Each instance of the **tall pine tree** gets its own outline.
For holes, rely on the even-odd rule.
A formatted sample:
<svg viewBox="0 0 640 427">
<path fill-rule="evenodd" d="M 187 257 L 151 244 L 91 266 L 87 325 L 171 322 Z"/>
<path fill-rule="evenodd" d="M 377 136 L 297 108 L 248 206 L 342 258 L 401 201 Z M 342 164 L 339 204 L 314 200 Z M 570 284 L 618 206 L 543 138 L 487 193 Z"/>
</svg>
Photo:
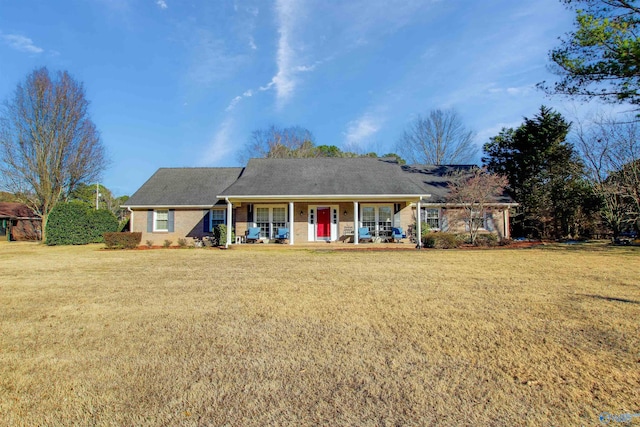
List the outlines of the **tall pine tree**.
<svg viewBox="0 0 640 427">
<path fill-rule="evenodd" d="M 565 141 L 571 125 L 558 113 L 542 105 L 537 115 L 531 119 L 525 118 L 524 123 L 516 129 L 504 129 L 484 146 L 485 155 L 482 160 L 489 171 L 504 175 L 508 178 L 509 184 L 507 189 L 511 195 L 520 205 L 512 223 L 514 235 L 542 238 L 560 238 L 579 234 L 582 203 L 589 191 L 582 179 L 583 166 L 572 144 Z"/>
</svg>

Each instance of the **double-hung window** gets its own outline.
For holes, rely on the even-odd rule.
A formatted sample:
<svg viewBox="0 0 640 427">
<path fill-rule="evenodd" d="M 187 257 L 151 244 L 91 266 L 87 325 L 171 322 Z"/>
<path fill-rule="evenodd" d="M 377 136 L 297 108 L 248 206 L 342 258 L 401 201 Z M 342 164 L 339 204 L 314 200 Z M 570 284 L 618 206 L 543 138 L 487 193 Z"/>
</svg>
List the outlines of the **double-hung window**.
<svg viewBox="0 0 640 427">
<path fill-rule="evenodd" d="M 371 206 L 363 206 L 362 209 L 362 226 L 368 228 L 370 233 L 375 233 L 376 229 L 376 211 L 375 207 Z"/>
<path fill-rule="evenodd" d="M 260 228 L 260 237 L 265 238 L 269 238 L 270 228 L 269 214 L 270 209 L 263 207 L 256 207 L 256 226 Z"/>
<path fill-rule="evenodd" d="M 210 230 L 214 230 L 216 226 L 221 224 L 225 224 L 226 218 L 226 211 L 223 209 L 213 209 L 210 213 Z"/>
<path fill-rule="evenodd" d="M 168 215 L 169 211 L 167 210 L 154 210 L 154 227 L 153 231 L 157 231 L 164 232 L 168 231 L 168 225 L 169 219 Z"/>
<path fill-rule="evenodd" d="M 422 208 L 422 216 L 421 220 L 427 224 L 430 229 L 441 229 L 440 212 L 440 208 Z"/>
<path fill-rule="evenodd" d="M 286 217 L 287 217 L 286 212 L 286 207 L 273 207 L 272 210 L 272 231 L 273 235 L 277 234 L 277 228 L 287 228 Z"/>
<path fill-rule="evenodd" d="M 378 231 L 382 231 L 389 232 L 391 231 L 392 223 L 392 208 L 389 206 L 380 206 L 378 209 Z"/>
</svg>

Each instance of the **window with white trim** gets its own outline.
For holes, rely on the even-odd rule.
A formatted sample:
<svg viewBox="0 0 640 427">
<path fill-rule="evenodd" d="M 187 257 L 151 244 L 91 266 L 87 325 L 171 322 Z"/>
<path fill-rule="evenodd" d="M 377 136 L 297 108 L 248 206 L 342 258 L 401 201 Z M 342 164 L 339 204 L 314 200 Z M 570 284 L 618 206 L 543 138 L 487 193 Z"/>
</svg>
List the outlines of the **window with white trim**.
<svg viewBox="0 0 640 427">
<path fill-rule="evenodd" d="M 362 220 L 362 227 L 367 227 L 370 233 L 375 233 L 376 227 L 376 211 L 375 207 L 371 206 L 363 206 L 362 209 L 361 222 Z"/>
<path fill-rule="evenodd" d="M 389 206 L 382 206 L 378 208 L 378 231 L 386 231 L 390 232 L 392 225 L 392 208 Z"/>
<path fill-rule="evenodd" d="M 169 217 L 168 219 L 169 210 L 154 210 L 154 227 L 153 231 L 168 231 L 168 223 Z"/>
<path fill-rule="evenodd" d="M 277 235 L 277 228 L 287 228 L 286 221 L 286 207 L 273 207 L 272 210 L 272 235 Z"/>
<path fill-rule="evenodd" d="M 225 224 L 226 220 L 226 211 L 223 209 L 212 209 L 210 212 L 210 230 L 214 230 L 217 225 Z"/>
<path fill-rule="evenodd" d="M 381 232 L 390 231 L 393 225 L 393 215 L 392 206 L 388 205 L 378 206 L 375 205 L 371 206 L 362 206 L 361 211 L 361 226 L 368 228 L 370 233 L 377 235 Z"/>
<path fill-rule="evenodd" d="M 269 216 L 269 208 L 261 207 L 256 207 L 256 225 L 260 230 L 260 237 L 269 238 L 270 227 Z"/>
<path fill-rule="evenodd" d="M 263 207 L 255 207 L 256 217 L 256 227 L 260 227 L 260 238 L 275 238 L 278 228 L 287 228 L 287 211 L 286 207 Z"/>
<path fill-rule="evenodd" d="M 440 229 L 441 227 L 440 212 L 440 208 L 421 208 L 421 221 L 428 225 L 430 229 Z"/>
</svg>

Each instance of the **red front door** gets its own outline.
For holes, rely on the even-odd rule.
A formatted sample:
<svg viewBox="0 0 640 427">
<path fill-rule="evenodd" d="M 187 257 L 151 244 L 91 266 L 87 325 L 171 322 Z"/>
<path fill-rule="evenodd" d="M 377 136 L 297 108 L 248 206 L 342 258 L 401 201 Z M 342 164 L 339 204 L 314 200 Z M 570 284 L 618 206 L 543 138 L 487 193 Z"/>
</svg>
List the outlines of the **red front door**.
<svg viewBox="0 0 640 427">
<path fill-rule="evenodd" d="M 330 208 L 317 208 L 317 238 L 322 239 L 331 238 L 331 231 Z"/>
</svg>

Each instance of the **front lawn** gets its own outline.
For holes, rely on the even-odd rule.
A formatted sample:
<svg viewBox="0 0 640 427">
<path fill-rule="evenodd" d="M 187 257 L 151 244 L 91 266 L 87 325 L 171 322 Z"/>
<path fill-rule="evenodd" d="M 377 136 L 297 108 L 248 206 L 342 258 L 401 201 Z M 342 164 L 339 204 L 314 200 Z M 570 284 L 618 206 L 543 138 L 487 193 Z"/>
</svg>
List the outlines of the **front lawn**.
<svg viewBox="0 0 640 427">
<path fill-rule="evenodd" d="M 599 425 L 599 414 L 640 414 L 640 252 L 639 248 L 568 249 L 560 247 L 513 250 L 337 251 L 264 247 L 257 245 L 223 251 L 209 249 L 125 251 L 100 251 L 100 246 L 60 247 L 16 243 L 0 246 L 0 420 L 9 425 L 559 425 Z"/>
</svg>

